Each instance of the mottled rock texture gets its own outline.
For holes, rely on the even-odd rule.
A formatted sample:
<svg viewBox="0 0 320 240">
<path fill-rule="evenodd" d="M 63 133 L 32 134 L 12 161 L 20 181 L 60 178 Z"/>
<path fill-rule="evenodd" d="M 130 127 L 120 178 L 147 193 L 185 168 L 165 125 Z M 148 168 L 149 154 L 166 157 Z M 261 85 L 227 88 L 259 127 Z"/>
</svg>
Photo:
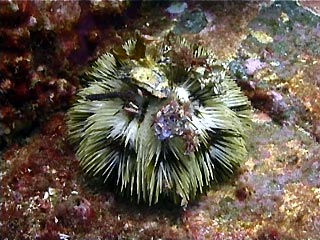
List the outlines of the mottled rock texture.
<svg viewBox="0 0 320 240">
<path fill-rule="evenodd" d="M 230 62 L 237 81 L 252 101 L 254 108 L 254 125 L 252 129 L 248 161 L 233 179 L 211 190 L 208 194 L 192 202 L 185 209 L 163 203 L 150 208 L 116 197 L 110 192 L 84 179 L 73 151 L 66 138 L 65 110 L 79 84 L 79 77 L 87 64 L 113 45 L 131 37 L 136 28 L 152 42 L 174 27 L 180 18 L 165 11 L 171 3 L 132 3 L 124 11 L 123 2 L 117 4 L 116 10 L 97 9 L 99 2 L 73 2 L 75 8 L 66 16 L 46 10 L 50 8 L 64 12 L 71 6 L 59 6 L 59 2 L 7 2 L 0 2 L 1 59 L 0 63 L 1 113 L 0 134 L 2 143 L 8 146 L 1 152 L 1 212 L 0 239 L 57 239 L 68 236 L 72 239 L 247 239 L 320 239 L 320 217 L 319 136 L 320 130 L 319 61 L 319 17 L 291 1 L 267 2 L 188 2 L 188 10 L 200 9 L 206 15 L 207 25 L 197 34 L 183 33 L 190 41 L 199 41 L 211 49 L 223 60 Z M 16 128 L 33 130 L 24 137 L 19 133 L 12 138 Z M 41 117 L 40 127 L 30 124 Z M 264 67 L 258 67 L 252 63 L 261 63 Z M 50 116 L 57 108 L 61 111 Z M 61 28 L 63 22 L 67 29 Z"/>
</svg>

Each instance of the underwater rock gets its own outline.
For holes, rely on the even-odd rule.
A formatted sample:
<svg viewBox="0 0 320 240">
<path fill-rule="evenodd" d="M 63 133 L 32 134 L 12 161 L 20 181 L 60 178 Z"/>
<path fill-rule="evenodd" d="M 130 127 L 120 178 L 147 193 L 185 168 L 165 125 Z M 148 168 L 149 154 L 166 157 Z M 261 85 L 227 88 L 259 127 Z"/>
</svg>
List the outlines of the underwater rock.
<svg viewBox="0 0 320 240">
<path fill-rule="evenodd" d="M 81 71 L 81 64 L 85 63 L 96 47 L 101 41 L 101 30 L 97 27 L 101 22 L 105 23 L 108 17 L 123 13 L 127 6 L 127 2 L 119 1 L 99 1 L 83 2 L 75 0 L 66 2 L 60 1 L 0 1 L 0 122 L 0 148 L 21 140 L 20 136 L 27 135 L 44 119 L 51 113 L 68 106 L 78 86 L 78 76 Z M 103 19 L 99 20 L 97 16 L 103 15 Z M 87 19 L 94 19 L 91 24 Z"/>
<path fill-rule="evenodd" d="M 166 12 L 170 13 L 171 14 L 180 14 L 184 12 L 188 7 L 188 4 L 185 2 L 175 2 L 177 3 L 172 3 L 167 9 L 166 7 Z"/>
<path fill-rule="evenodd" d="M 177 24 L 173 30 L 174 34 L 180 34 L 189 33 L 191 34 L 198 33 L 203 29 L 206 27 L 208 22 L 204 13 L 199 9 L 194 9 L 196 10 L 185 11 L 181 16 Z"/>
<path fill-rule="evenodd" d="M 138 34 L 135 39 L 127 41 L 123 46 L 113 48 L 111 52 L 103 55 L 95 62 L 92 69 L 87 74 L 88 85 L 78 93 L 78 100 L 68 112 L 68 123 L 70 134 L 70 141 L 75 144 L 80 165 L 89 176 L 101 176 L 108 185 L 116 186 L 117 192 L 153 204 L 164 197 L 168 197 L 174 201 L 183 205 L 205 191 L 217 180 L 230 176 L 233 172 L 246 158 L 246 135 L 250 125 L 250 107 L 248 101 L 234 81 L 226 73 L 225 65 L 217 60 L 213 54 L 199 45 L 188 43 L 185 39 L 169 34 L 163 40 L 146 44 L 143 38 Z"/>
</svg>

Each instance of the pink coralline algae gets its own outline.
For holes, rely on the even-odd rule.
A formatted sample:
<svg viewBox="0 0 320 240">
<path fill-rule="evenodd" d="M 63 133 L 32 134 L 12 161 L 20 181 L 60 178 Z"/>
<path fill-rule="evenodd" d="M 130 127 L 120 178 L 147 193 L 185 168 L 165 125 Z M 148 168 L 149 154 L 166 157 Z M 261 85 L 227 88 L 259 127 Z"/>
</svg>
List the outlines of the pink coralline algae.
<svg viewBox="0 0 320 240">
<path fill-rule="evenodd" d="M 246 73 L 249 75 L 253 75 L 256 71 L 261 69 L 265 67 L 266 65 L 267 64 L 262 62 L 258 59 L 248 59 L 245 61 Z"/>
</svg>

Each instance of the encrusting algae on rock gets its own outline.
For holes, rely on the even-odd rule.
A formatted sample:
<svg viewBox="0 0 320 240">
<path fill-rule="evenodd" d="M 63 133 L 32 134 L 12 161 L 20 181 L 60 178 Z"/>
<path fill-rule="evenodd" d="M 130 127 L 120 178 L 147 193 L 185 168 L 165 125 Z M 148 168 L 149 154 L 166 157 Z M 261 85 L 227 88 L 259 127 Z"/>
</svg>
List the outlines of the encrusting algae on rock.
<svg viewBox="0 0 320 240">
<path fill-rule="evenodd" d="M 135 199 L 154 204 L 164 197 L 168 197 L 176 203 L 186 204 L 198 194 L 204 193 L 213 183 L 231 175 L 236 168 L 245 160 L 247 154 L 246 143 L 246 135 L 250 127 L 250 104 L 237 85 L 229 76 L 224 63 L 218 61 L 213 53 L 199 45 L 189 43 L 184 39 L 170 33 L 161 41 L 154 41 L 147 43 L 139 33 L 135 39 L 127 41 L 123 46 L 113 48 L 111 52 L 103 55 L 96 61 L 87 75 L 88 85 L 79 92 L 77 101 L 68 113 L 68 124 L 71 142 L 75 144 L 82 169 L 90 176 L 101 176 L 107 184 L 115 185 L 120 193 Z"/>
</svg>

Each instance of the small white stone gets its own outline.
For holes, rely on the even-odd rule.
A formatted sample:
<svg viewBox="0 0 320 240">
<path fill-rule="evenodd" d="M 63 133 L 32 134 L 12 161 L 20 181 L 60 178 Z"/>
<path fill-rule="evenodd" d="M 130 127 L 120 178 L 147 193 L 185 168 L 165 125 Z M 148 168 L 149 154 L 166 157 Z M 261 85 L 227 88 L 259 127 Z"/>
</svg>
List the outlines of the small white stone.
<svg viewBox="0 0 320 240">
<path fill-rule="evenodd" d="M 43 199 L 45 200 L 49 198 L 49 194 L 50 193 L 46 192 L 45 191 Z"/>
<path fill-rule="evenodd" d="M 175 92 L 178 98 L 182 103 L 190 101 L 189 100 L 189 95 L 190 95 L 188 91 L 185 88 L 181 87 L 177 87 L 175 90 Z"/>
<path fill-rule="evenodd" d="M 50 196 L 54 196 L 56 193 L 57 192 L 56 189 L 49 187 L 48 190 L 48 192 Z"/>
</svg>

